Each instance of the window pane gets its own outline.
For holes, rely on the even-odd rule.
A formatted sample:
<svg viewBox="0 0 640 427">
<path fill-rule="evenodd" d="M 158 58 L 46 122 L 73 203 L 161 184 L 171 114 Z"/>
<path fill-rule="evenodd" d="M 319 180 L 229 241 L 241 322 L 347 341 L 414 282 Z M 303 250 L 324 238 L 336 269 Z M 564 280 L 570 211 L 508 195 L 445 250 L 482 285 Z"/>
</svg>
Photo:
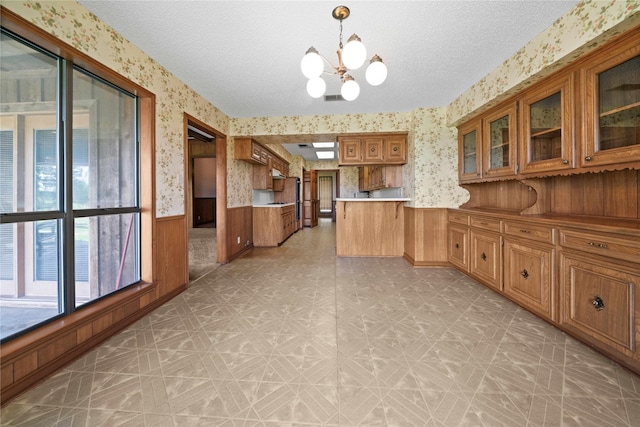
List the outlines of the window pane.
<svg viewBox="0 0 640 427">
<path fill-rule="evenodd" d="M 73 75 L 74 109 L 74 128 L 80 123 L 86 124 L 86 133 L 74 132 L 73 139 L 73 165 L 74 209 L 128 207 L 137 207 L 137 146 L 136 123 L 136 105 L 134 97 L 78 69 L 74 69 Z"/>
<path fill-rule="evenodd" d="M 0 107 L 3 114 L 0 118 L 2 136 L 0 168 L 0 213 L 28 212 L 59 209 L 58 188 L 59 159 L 56 126 L 58 60 L 21 42 L 2 32 L 0 40 L 0 62 L 2 66 L 2 83 L 0 91 Z M 35 146 L 37 139 L 47 139 L 43 143 L 42 150 L 37 151 Z M 41 129 L 48 129 L 52 134 L 39 133 Z"/>
<path fill-rule="evenodd" d="M 139 213 L 102 216 L 84 218 L 75 219 L 75 231 L 76 307 L 132 284 L 137 283 L 140 279 L 138 264 L 139 255 L 138 251 L 139 245 Z"/>
<path fill-rule="evenodd" d="M 509 116 L 505 116 L 490 123 L 490 136 L 489 167 L 491 169 L 500 168 L 509 166 Z"/>
<path fill-rule="evenodd" d="M 0 223 L 0 315 L 0 339 L 3 339 L 47 320 L 61 313 L 58 268 L 60 257 L 60 222 L 55 220 L 26 222 L 12 224 Z"/>
</svg>

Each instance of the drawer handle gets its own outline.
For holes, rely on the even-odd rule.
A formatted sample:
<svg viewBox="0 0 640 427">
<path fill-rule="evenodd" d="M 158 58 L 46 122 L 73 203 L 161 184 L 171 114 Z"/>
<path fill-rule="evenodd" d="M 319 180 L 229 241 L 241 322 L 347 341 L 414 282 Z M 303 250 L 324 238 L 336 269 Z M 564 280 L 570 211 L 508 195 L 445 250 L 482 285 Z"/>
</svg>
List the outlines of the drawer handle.
<svg viewBox="0 0 640 427">
<path fill-rule="evenodd" d="M 608 249 L 608 245 L 603 243 L 588 242 L 589 245 L 592 246 L 596 246 L 604 249 Z"/>
<path fill-rule="evenodd" d="M 486 261 L 487 256 L 486 255 L 484 252 L 481 254 L 481 258 L 484 260 L 482 261 Z"/>
<path fill-rule="evenodd" d="M 518 230 L 522 233 L 530 234 L 531 232 L 530 230 L 522 229 Z"/>
<path fill-rule="evenodd" d="M 370 151 L 371 153 L 375 152 L 375 147 L 371 146 L 373 147 L 370 147 Z"/>
<path fill-rule="evenodd" d="M 595 296 L 592 302 L 593 305 L 596 310 L 599 311 L 603 310 L 605 307 L 604 301 L 602 300 L 600 296 Z"/>
<path fill-rule="evenodd" d="M 527 270 L 525 269 L 520 273 L 523 278 L 526 279 L 529 277 L 529 274 Z"/>
<path fill-rule="evenodd" d="M 459 244 L 457 242 L 455 245 L 455 248 L 459 248 Z"/>
<path fill-rule="evenodd" d="M 394 153 L 395 151 L 396 153 L 399 149 L 399 147 L 395 146 L 393 148 Z"/>
<path fill-rule="evenodd" d="M 586 156 L 585 159 L 585 161 L 591 161 L 592 159 L 592 157 L 590 156 Z"/>
<path fill-rule="evenodd" d="M 570 162 L 566 159 L 563 159 L 562 162 L 562 164 L 566 164 L 565 165 L 569 163 Z"/>
</svg>

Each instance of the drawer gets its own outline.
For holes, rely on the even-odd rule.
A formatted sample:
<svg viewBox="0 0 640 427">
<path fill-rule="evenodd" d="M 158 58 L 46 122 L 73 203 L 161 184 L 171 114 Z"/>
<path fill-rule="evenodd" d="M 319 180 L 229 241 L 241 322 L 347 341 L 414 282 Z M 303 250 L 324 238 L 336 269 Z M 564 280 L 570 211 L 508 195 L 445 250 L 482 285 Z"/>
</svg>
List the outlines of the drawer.
<svg viewBox="0 0 640 427">
<path fill-rule="evenodd" d="M 592 233 L 570 230 L 560 230 L 560 245 L 564 247 L 614 258 L 638 263 L 640 260 L 640 239 L 634 239 L 628 238 L 618 235 L 613 235 Z"/>
<path fill-rule="evenodd" d="M 636 308 L 640 302 L 637 286 L 640 282 L 640 276 L 630 273 L 611 264 L 584 257 L 562 254 L 561 259 L 561 304 L 562 308 L 561 323 L 566 327 L 588 336 L 627 355 L 634 355 L 639 332 L 635 328 L 638 312 Z"/>
<path fill-rule="evenodd" d="M 449 211 L 448 216 L 448 221 L 454 223 L 466 225 L 469 225 L 469 215 L 461 212 L 453 211 Z"/>
<path fill-rule="evenodd" d="M 499 232 L 501 231 L 501 226 L 500 228 L 501 223 L 500 219 L 490 217 L 480 216 L 475 216 L 471 215 L 470 218 L 470 226 L 478 228 L 488 231 Z"/>
<path fill-rule="evenodd" d="M 504 221 L 504 234 L 507 235 L 524 238 L 529 240 L 533 240 L 547 243 L 554 244 L 556 240 L 555 235 L 555 230 L 551 227 L 535 224 L 506 220 L 508 221 Z"/>
</svg>

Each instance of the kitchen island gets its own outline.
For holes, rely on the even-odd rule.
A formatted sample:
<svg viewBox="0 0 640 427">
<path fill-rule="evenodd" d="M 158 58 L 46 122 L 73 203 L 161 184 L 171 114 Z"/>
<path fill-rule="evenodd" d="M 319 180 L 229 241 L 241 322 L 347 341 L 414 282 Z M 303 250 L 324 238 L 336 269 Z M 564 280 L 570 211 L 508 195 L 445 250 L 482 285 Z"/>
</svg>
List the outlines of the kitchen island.
<svg viewBox="0 0 640 427">
<path fill-rule="evenodd" d="M 401 257 L 404 253 L 404 204 L 411 199 L 405 198 L 337 198 L 336 203 L 336 250 L 337 256 L 353 257 L 358 256 L 389 257 Z"/>
</svg>

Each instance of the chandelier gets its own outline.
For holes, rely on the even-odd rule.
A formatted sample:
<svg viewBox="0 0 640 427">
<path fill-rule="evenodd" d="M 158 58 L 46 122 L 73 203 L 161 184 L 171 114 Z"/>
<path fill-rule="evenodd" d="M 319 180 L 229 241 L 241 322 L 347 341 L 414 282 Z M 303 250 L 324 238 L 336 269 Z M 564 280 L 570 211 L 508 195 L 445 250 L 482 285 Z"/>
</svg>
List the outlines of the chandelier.
<svg viewBox="0 0 640 427">
<path fill-rule="evenodd" d="M 341 95 L 347 101 L 355 100 L 360 92 L 360 87 L 349 72 L 359 68 L 364 64 L 367 55 L 366 49 L 357 35 L 353 34 L 343 47 L 342 26 L 342 21 L 350 16 L 350 9 L 345 6 L 338 6 L 332 12 L 333 18 L 340 21 L 339 49 L 337 50 L 338 66 L 333 65 L 313 47 L 309 48 L 302 59 L 301 64 L 302 73 L 309 79 L 307 83 L 307 91 L 311 97 L 316 98 L 323 96 L 326 90 L 326 82 L 320 77 L 323 73 L 337 75 L 342 82 Z M 378 55 L 374 55 L 370 61 L 365 74 L 367 82 L 373 86 L 377 86 L 383 83 L 387 76 L 387 67 Z M 325 62 L 332 68 L 333 72 L 325 72 L 324 67 Z"/>
</svg>

